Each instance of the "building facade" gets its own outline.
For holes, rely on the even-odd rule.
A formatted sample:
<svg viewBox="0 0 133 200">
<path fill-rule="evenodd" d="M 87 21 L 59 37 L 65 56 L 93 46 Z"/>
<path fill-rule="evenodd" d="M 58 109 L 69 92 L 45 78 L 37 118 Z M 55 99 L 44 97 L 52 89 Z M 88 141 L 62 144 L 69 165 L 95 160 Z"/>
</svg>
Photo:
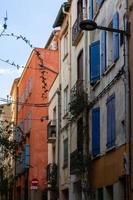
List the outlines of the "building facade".
<svg viewBox="0 0 133 200">
<path fill-rule="evenodd" d="M 60 74 L 61 96 L 61 115 L 60 146 L 59 180 L 60 185 L 59 190 L 59 198 L 64 200 L 69 199 L 91 199 L 100 200 L 104 199 L 113 200 L 118 199 L 123 200 L 129 198 L 130 179 L 129 162 L 129 105 L 128 80 L 127 37 L 119 33 L 100 30 L 95 30 L 92 32 L 81 31 L 79 25 L 82 20 L 87 18 L 95 21 L 98 25 L 102 25 L 109 28 L 119 29 L 123 30 L 126 28 L 127 16 L 127 1 L 123 1 L 117 0 L 112 2 L 101 0 L 98 1 L 94 0 L 88 1 L 74 0 L 62 5 L 60 9 L 54 24 L 54 28 L 60 26 Z"/>
<path fill-rule="evenodd" d="M 18 83 L 18 95 L 17 118 L 16 127 L 15 131 L 17 146 L 16 152 L 18 157 L 16 161 L 16 193 L 15 199 L 19 199 L 24 200 L 29 199 L 42 199 L 45 195 L 45 191 L 47 184 L 47 169 L 48 157 L 47 134 L 47 129 L 48 107 L 48 91 L 52 84 L 58 73 L 58 51 L 38 48 L 33 50 L 28 60 L 25 68 L 22 74 Z"/>
</svg>

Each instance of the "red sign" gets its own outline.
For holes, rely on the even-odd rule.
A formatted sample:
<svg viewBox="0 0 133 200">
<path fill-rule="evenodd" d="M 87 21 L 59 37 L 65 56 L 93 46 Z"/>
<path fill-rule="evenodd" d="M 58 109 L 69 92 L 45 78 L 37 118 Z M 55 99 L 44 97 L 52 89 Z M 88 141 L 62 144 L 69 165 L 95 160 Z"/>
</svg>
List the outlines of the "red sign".
<svg viewBox="0 0 133 200">
<path fill-rule="evenodd" d="M 31 189 L 38 189 L 38 183 L 39 183 L 38 179 L 34 178 L 33 180 L 32 178 L 31 185 Z"/>
</svg>

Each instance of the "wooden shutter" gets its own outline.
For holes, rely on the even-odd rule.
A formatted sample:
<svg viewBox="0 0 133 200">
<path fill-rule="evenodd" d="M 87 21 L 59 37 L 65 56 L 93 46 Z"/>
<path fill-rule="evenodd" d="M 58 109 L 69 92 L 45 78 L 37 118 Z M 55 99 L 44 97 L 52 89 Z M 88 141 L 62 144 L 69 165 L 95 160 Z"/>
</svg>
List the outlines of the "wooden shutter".
<svg viewBox="0 0 133 200">
<path fill-rule="evenodd" d="M 94 108 L 92 111 L 92 152 L 93 156 L 95 156 L 99 154 L 100 152 L 100 108 L 98 107 L 99 108 Z"/>
<path fill-rule="evenodd" d="M 94 84 L 98 79 L 99 81 L 100 75 L 100 42 L 98 41 L 95 42 L 90 45 L 90 80 L 91 84 Z"/>
<path fill-rule="evenodd" d="M 24 161 L 25 165 L 25 168 L 29 168 L 30 164 L 30 145 L 29 144 L 25 144 L 25 156 L 24 154 L 25 158 L 25 163 Z"/>
<path fill-rule="evenodd" d="M 93 0 L 89 0 L 89 19 L 92 20 L 93 18 Z"/>
<path fill-rule="evenodd" d="M 115 137 L 116 139 L 115 130 L 115 96 L 114 94 L 108 98 L 107 101 L 107 148 L 109 148 L 115 145 Z"/>
<path fill-rule="evenodd" d="M 113 59 L 115 63 L 118 59 L 119 57 L 119 33 L 114 32 L 113 35 Z M 113 28 L 115 29 L 119 29 L 119 15 L 117 11 L 113 17 Z"/>
<path fill-rule="evenodd" d="M 103 31 L 101 37 L 101 68 L 102 74 L 104 74 L 106 70 L 106 31 Z"/>
<path fill-rule="evenodd" d="M 79 80 L 83 80 L 83 50 L 82 50 L 79 55 L 77 59 L 77 79 Z"/>
</svg>

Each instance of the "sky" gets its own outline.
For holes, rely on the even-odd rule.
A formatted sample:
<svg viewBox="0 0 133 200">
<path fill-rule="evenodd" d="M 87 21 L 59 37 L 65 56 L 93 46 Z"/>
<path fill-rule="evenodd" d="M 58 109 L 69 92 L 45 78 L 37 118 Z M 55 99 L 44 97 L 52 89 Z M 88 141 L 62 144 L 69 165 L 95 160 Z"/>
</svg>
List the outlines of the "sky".
<svg viewBox="0 0 133 200">
<path fill-rule="evenodd" d="M 6 10 L 7 12 L 7 28 L 6 33 L 20 35 L 26 37 L 34 47 L 44 47 L 50 35 L 53 30 L 52 26 L 57 15 L 61 5 L 65 0 L 1 0 L 0 13 L 0 34 L 2 30 L 2 26 L 4 23 L 4 17 L 6 17 Z M 25 65 L 32 50 L 23 40 L 18 40 L 12 37 L 5 37 L 1 36 L 0 39 L 0 59 L 4 60 L 8 60 L 12 63 L 18 64 L 20 66 L 25 66 Z M 0 98 L 6 98 L 10 93 L 11 87 L 14 79 L 20 76 L 22 72 L 22 69 L 18 69 L 15 67 L 1 61 L 0 62 Z"/>
</svg>

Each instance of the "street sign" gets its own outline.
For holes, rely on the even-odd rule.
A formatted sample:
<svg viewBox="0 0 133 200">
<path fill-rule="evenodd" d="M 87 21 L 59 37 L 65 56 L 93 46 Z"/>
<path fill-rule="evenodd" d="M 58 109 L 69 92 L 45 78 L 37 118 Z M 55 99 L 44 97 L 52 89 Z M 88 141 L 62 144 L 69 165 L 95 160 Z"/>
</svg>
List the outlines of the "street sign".
<svg viewBox="0 0 133 200">
<path fill-rule="evenodd" d="M 31 185 L 31 190 L 37 190 L 38 188 L 38 183 L 39 183 L 38 179 L 34 178 L 33 180 L 32 178 Z"/>
</svg>

